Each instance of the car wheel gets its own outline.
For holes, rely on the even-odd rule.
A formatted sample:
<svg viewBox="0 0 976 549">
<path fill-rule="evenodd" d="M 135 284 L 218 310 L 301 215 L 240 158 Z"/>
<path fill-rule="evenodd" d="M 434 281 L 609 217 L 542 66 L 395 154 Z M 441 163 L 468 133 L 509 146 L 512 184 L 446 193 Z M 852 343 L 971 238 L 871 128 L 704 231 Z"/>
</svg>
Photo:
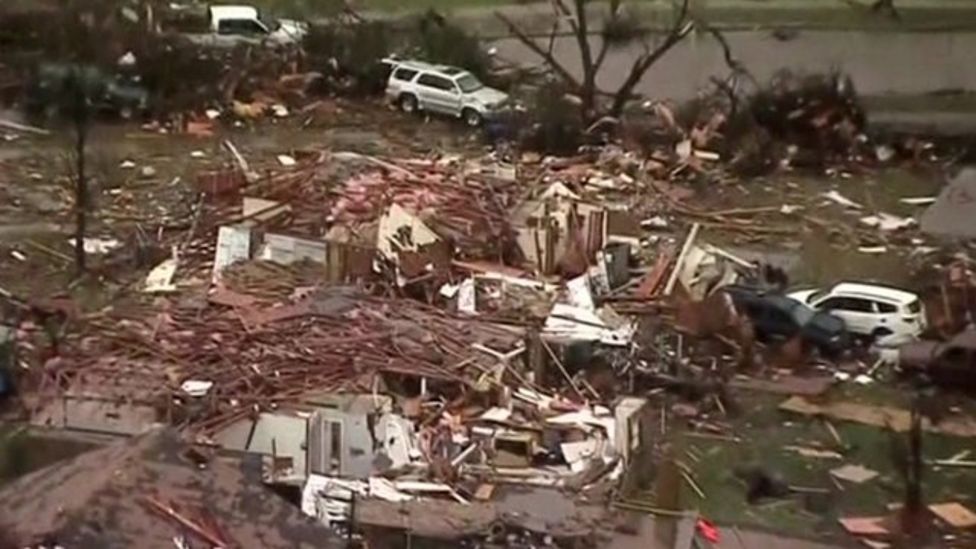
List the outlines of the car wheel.
<svg viewBox="0 0 976 549">
<path fill-rule="evenodd" d="M 409 114 L 414 113 L 418 110 L 418 103 L 416 97 L 412 95 L 404 95 L 400 97 L 399 104 L 401 111 Z"/>
<path fill-rule="evenodd" d="M 891 330 L 887 328 L 876 328 L 870 335 L 869 339 L 869 343 L 873 343 L 879 339 L 893 334 Z"/>
<path fill-rule="evenodd" d="M 470 127 L 477 127 L 481 125 L 483 120 L 480 113 L 473 109 L 467 108 L 462 111 L 462 118 L 466 124 Z"/>
</svg>

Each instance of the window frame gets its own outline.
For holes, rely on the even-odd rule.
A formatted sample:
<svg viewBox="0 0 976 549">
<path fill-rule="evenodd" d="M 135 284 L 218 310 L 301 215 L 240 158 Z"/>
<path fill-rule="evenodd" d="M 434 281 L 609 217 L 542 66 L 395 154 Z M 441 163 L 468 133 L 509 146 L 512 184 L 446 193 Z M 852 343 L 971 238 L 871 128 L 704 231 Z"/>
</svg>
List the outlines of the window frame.
<svg viewBox="0 0 976 549">
<path fill-rule="evenodd" d="M 394 69 L 392 75 L 393 79 L 402 82 L 410 82 L 414 80 L 421 71 L 413 68 L 401 66 Z M 402 78 L 397 75 L 402 72 L 411 74 L 406 78 Z"/>
<path fill-rule="evenodd" d="M 452 92 L 455 94 L 459 93 L 456 84 L 448 78 L 429 72 L 425 72 L 418 77 L 416 83 L 421 86 L 431 89 L 444 92 Z M 441 85 L 430 84 L 422 82 L 426 77 L 428 77 L 434 81 L 442 81 Z M 445 84 L 448 87 L 440 87 Z"/>
<path fill-rule="evenodd" d="M 267 36 L 268 31 L 261 23 L 252 19 L 220 19 L 218 22 L 218 35 L 227 36 Z M 223 26 L 228 23 L 236 25 L 249 24 L 253 29 L 245 33 L 240 29 L 236 29 L 232 31 L 225 31 Z"/>
</svg>

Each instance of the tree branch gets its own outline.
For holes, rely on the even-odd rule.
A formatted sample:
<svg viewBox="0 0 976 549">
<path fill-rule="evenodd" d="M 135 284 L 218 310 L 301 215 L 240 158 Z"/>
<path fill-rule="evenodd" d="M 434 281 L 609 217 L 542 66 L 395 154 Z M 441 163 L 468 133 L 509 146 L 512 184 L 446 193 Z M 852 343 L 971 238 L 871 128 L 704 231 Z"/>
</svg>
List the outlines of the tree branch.
<svg viewBox="0 0 976 549">
<path fill-rule="evenodd" d="M 553 0 L 553 2 L 557 15 L 567 19 L 571 27 L 575 32 L 577 27 L 576 25 L 578 16 L 574 17 L 573 13 L 566 5 L 563 0 Z"/>
<path fill-rule="evenodd" d="M 648 69 L 690 33 L 694 28 L 694 22 L 688 20 L 688 13 L 690 0 L 683 0 L 671 29 L 663 42 L 636 59 L 627 78 L 617 91 L 610 111 L 612 116 L 619 116 L 622 112 L 624 107 L 633 95 L 633 90 L 643 77 Z"/>
<path fill-rule="evenodd" d="M 602 42 L 601 48 L 594 63 L 595 71 L 598 73 L 604 61 L 609 50 L 610 43 L 604 35 Z M 609 16 L 611 21 L 614 20 L 618 17 L 621 3 L 621 0 L 610 0 Z"/>
<path fill-rule="evenodd" d="M 734 58 L 731 48 L 723 33 L 716 28 L 709 25 L 706 29 L 716 40 L 722 48 L 725 62 L 729 69 L 736 75 L 742 75 L 746 77 L 758 88 L 758 83 L 752 74 L 748 70 L 742 62 Z"/>
<path fill-rule="evenodd" d="M 628 77 L 617 91 L 611 111 L 614 116 L 619 116 L 626 102 L 630 100 L 633 90 L 643 77 L 647 70 L 692 31 L 694 27 L 693 22 L 688 22 L 677 33 L 671 34 L 655 49 L 637 59 L 634 64 Z"/>
<path fill-rule="evenodd" d="M 603 37 L 603 43 L 601 44 L 601 48 L 594 63 L 594 71 L 599 72 L 609 50 L 610 42 Z"/>
<path fill-rule="evenodd" d="M 584 86 L 587 86 L 589 81 L 593 79 L 594 74 L 592 52 L 589 43 L 587 14 L 585 12 L 585 8 L 586 0 L 574 0 L 574 7 L 576 11 L 575 22 L 571 19 L 570 23 L 572 28 L 580 50 L 584 74 Z M 567 9 L 562 0 L 557 0 L 563 9 Z"/>
<path fill-rule="evenodd" d="M 580 87 L 580 83 L 564 66 L 557 61 L 552 53 L 544 50 L 531 38 L 513 22 L 500 12 L 494 13 L 506 26 L 513 35 L 521 42 L 545 61 L 559 76 L 567 84 L 577 92 Z"/>
<path fill-rule="evenodd" d="M 558 31 L 558 21 L 554 21 L 552 29 L 550 33 L 548 45 L 547 50 L 548 55 L 552 56 L 554 46 Z"/>
</svg>

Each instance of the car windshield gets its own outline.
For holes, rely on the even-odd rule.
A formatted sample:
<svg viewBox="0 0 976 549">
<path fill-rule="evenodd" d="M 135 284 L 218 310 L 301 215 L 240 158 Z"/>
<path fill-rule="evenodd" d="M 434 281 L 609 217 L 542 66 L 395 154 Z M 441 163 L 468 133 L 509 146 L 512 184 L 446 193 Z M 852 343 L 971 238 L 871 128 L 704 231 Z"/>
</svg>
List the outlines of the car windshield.
<svg viewBox="0 0 976 549">
<path fill-rule="evenodd" d="M 485 86 L 474 76 L 470 74 L 467 74 L 457 79 L 457 83 L 463 93 L 470 93 L 478 90 Z"/>
<path fill-rule="evenodd" d="M 267 29 L 271 32 L 274 32 L 280 29 L 281 25 L 280 21 L 269 16 L 265 13 L 259 11 L 258 19 L 264 26 Z"/>
<path fill-rule="evenodd" d="M 809 323 L 815 315 L 814 311 L 798 302 L 797 302 L 791 306 L 790 313 L 799 326 L 803 326 Z"/>
<path fill-rule="evenodd" d="M 816 303 L 822 298 L 826 296 L 828 291 L 820 289 L 822 290 L 817 290 L 812 293 L 807 299 L 807 303 Z"/>
</svg>

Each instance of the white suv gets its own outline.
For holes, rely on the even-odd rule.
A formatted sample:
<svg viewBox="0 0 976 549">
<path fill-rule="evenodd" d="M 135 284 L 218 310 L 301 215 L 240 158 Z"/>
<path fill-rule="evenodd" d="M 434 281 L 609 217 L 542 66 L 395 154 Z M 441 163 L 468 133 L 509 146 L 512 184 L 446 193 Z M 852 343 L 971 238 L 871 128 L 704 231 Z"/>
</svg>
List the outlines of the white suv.
<svg viewBox="0 0 976 549">
<path fill-rule="evenodd" d="M 876 340 L 880 338 L 893 342 L 916 338 L 923 332 L 927 325 L 924 308 L 918 296 L 910 292 L 881 285 L 846 282 L 842 282 L 827 290 L 816 289 L 793 292 L 789 296 L 808 305 L 813 309 L 827 311 L 844 320 L 850 332 L 869 337 Z"/>
<path fill-rule="evenodd" d="M 420 62 L 387 59 L 383 61 L 391 66 L 392 70 L 387 84 L 386 95 L 405 112 L 415 112 L 419 110 L 444 114 L 460 118 L 470 126 L 478 126 L 505 102 L 508 100 L 508 95 L 498 90 L 485 86 L 471 73 L 459 68 L 441 65 L 433 65 Z"/>
</svg>

